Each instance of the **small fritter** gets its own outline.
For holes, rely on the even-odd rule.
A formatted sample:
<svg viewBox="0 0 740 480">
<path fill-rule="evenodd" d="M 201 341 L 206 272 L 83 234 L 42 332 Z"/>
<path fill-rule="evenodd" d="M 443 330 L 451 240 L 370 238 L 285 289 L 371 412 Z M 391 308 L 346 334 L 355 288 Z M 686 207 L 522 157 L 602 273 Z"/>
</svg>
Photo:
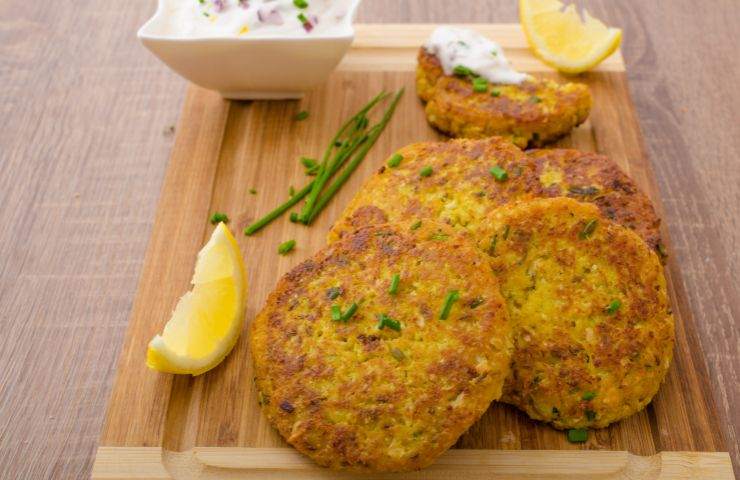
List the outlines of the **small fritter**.
<svg viewBox="0 0 740 480">
<path fill-rule="evenodd" d="M 253 323 L 251 341 L 258 390 L 264 413 L 291 445 L 323 466 L 359 471 L 402 471 L 423 468 L 450 447 L 487 409 L 491 401 L 499 398 L 509 369 L 511 350 L 511 331 L 505 307 L 487 258 L 446 228 L 428 224 L 412 230 L 386 225 L 365 228 L 343 241 L 328 246 L 284 276 Z"/>
<path fill-rule="evenodd" d="M 328 235 L 331 242 L 361 227 L 388 221 L 409 225 L 419 220 L 430 219 L 466 232 L 473 236 L 488 238 L 491 232 L 485 220 L 489 213 L 505 203 L 539 197 L 568 196 L 597 205 L 605 216 L 634 230 L 653 248 L 659 246 L 659 220 L 649 200 L 617 166 L 605 156 L 573 150 L 537 150 L 524 154 L 510 143 L 500 138 L 494 137 L 482 140 L 460 139 L 447 142 L 433 142 L 412 144 L 395 153 L 404 157 L 396 168 L 384 166 L 366 182 L 347 207 Z M 507 179 L 499 181 L 489 171 L 496 165 L 506 172 Z M 421 170 L 428 167 L 432 169 L 428 176 L 422 176 Z"/>
<path fill-rule="evenodd" d="M 509 205 L 494 212 L 489 220 L 494 233 L 490 239 L 480 240 L 480 248 L 488 248 L 515 331 L 515 346 L 511 375 L 507 380 L 503 401 L 516 405 L 534 419 L 550 422 L 557 428 L 600 428 L 642 410 L 655 395 L 669 368 L 674 341 L 674 322 L 669 309 L 665 280 L 659 259 L 634 232 L 604 218 L 595 206 L 563 197 L 535 200 Z"/>
<path fill-rule="evenodd" d="M 523 148 L 527 146 L 542 146 L 561 137 L 585 121 L 590 112 L 592 99 L 588 88 L 585 84 L 573 83 L 560 84 L 551 80 L 541 79 L 528 80 L 519 85 L 490 85 L 486 92 L 474 92 L 472 83 L 469 78 L 444 75 L 439 60 L 422 48 L 418 54 L 417 79 L 417 92 L 421 99 L 426 102 L 425 112 L 428 120 L 432 126 L 453 137 L 482 138 L 496 135 L 510 138 L 515 144 Z"/>
</svg>

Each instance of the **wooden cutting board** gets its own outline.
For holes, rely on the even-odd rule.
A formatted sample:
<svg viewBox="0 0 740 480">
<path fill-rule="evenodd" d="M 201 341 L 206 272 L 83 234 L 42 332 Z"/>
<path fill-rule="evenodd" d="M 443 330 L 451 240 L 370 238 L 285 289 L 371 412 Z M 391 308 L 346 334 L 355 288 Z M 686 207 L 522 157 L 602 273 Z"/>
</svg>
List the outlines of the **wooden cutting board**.
<svg viewBox="0 0 740 480">
<path fill-rule="evenodd" d="M 262 415 L 257 402 L 247 338 L 248 327 L 280 276 L 325 245 L 325 234 L 359 186 L 395 150 L 411 142 L 442 138 L 427 125 L 413 85 L 416 51 L 434 27 L 430 25 L 359 25 L 352 49 L 327 84 L 298 101 L 264 102 L 227 102 L 214 93 L 193 86 L 188 90 L 148 249 L 92 474 L 94 479 L 153 479 L 248 478 L 252 479 L 357 478 L 319 468 L 288 446 Z M 675 358 L 664 385 L 648 409 L 605 429 L 592 432 L 584 445 L 569 444 L 563 433 L 528 418 L 512 407 L 496 403 L 435 465 L 403 478 L 538 478 L 733 478 L 731 464 L 718 426 L 703 357 L 676 262 L 669 256 L 666 272 L 677 327 Z M 215 370 L 196 378 L 156 373 L 144 366 L 147 342 L 160 331 L 179 297 L 188 289 L 196 254 L 213 230 L 207 219 L 213 211 L 227 212 L 239 241 L 248 270 L 250 292 L 244 333 L 231 355 Z M 318 157 L 342 121 L 382 89 L 395 90 L 403 86 L 408 89 L 388 128 L 356 173 L 310 228 L 281 218 L 253 237 L 241 236 L 242 228 L 287 199 L 289 186 L 300 187 L 307 181 L 298 157 Z M 595 100 L 590 119 L 559 144 L 602 153 L 611 157 L 642 186 L 662 213 L 659 196 L 630 97 L 621 54 L 617 51 L 595 71 L 578 78 L 589 85 Z M 560 77 L 531 56 L 519 25 L 470 25 L 501 43 L 515 68 L 554 78 Z M 297 249 L 289 256 L 278 256 L 277 245 L 288 239 L 297 239 Z M 311 112 L 308 121 L 296 122 L 292 116 L 301 109 Z M 670 241 L 664 228 L 663 235 L 670 253 Z"/>
</svg>

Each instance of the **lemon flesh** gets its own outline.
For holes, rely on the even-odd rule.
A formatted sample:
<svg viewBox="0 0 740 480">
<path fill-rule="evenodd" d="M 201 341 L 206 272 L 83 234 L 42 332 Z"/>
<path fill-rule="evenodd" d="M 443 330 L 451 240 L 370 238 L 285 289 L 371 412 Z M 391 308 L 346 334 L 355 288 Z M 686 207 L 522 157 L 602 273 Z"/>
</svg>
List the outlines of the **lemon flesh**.
<svg viewBox="0 0 740 480">
<path fill-rule="evenodd" d="M 208 242 L 199 252 L 192 281 L 193 289 L 181 297 L 161 335 L 157 335 L 150 341 L 147 352 L 147 365 L 154 370 L 170 373 L 199 375 L 217 366 L 230 352 L 239 336 L 242 327 L 246 302 L 247 284 L 244 264 L 237 242 L 225 224 L 219 223 Z"/>
<path fill-rule="evenodd" d="M 531 49 L 542 61 L 562 72 L 576 74 L 592 69 L 616 50 L 620 45 L 622 34 L 620 29 L 610 28 L 584 10 L 582 20 L 572 3 L 566 7 L 559 0 L 520 0 L 519 5 L 521 24 Z"/>
</svg>

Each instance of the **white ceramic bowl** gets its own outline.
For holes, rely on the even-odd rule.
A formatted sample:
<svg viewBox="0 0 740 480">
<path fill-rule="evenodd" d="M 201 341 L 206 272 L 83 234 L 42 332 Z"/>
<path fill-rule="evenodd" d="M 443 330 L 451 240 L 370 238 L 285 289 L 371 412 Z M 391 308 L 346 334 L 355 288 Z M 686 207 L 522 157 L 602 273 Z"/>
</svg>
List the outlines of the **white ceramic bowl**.
<svg viewBox="0 0 740 480">
<path fill-rule="evenodd" d="M 345 54 L 354 38 L 353 22 L 357 7 L 361 0 L 354 0 L 337 33 L 302 37 L 277 36 L 265 37 L 218 37 L 184 38 L 167 34 L 165 0 L 159 0 L 157 12 L 139 30 L 137 35 L 144 46 L 176 72 L 188 80 L 200 86 L 217 91 L 227 99 L 272 99 L 299 98 L 307 91 L 325 81 Z"/>
</svg>

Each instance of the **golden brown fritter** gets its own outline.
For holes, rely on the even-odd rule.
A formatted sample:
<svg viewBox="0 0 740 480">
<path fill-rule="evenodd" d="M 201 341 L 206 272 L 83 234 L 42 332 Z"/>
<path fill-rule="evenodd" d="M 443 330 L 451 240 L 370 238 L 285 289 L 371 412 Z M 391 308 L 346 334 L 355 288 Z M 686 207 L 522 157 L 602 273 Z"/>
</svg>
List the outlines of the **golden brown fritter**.
<svg viewBox="0 0 740 480">
<path fill-rule="evenodd" d="M 445 142 L 433 142 L 412 144 L 396 152 L 404 158 L 396 168 L 384 166 L 366 182 L 347 207 L 330 232 L 329 241 L 333 241 L 363 226 L 389 221 L 406 225 L 428 219 L 449 225 L 474 237 L 491 235 L 485 219 L 491 211 L 508 202 L 541 197 L 568 196 L 597 205 L 607 217 L 636 231 L 653 248 L 659 244 L 659 221 L 649 200 L 617 166 L 605 156 L 573 150 L 536 150 L 525 154 L 502 138 L 493 137 L 481 140 L 461 139 Z M 489 171 L 494 165 L 505 169 L 508 179 L 498 182 Z M 419 173 L 426 167 L 431 167 L 432 173 L 426 178 Z"/>
<path fill-rule="evenodd" d="M 425 112 L 430 125 L 453 137 L 482 138 L 496 135 L 508 137 L 520 147 L 541 146 L 564 135 L 586 120 L 591 110 L 591 96 L 587 85 L 576 83 L 560 84 L 551 80 L 541 79 L 528 80 L 519 85 L 490 85 L 486 92 L 474 92 L 472 82 L 468 78 L 444 75 L 437 57 L 421 48 L 418 56 L 417 79 L 417 92 L 421 99 L 426 102 Z"/>
<path fill-rule="evenodd" d="M 509 367 L 511 351 L 511 331 L 504 304 L 486 257 L 445 227 L 428 224 L 413 230 L 385 225 L 363 228 L 349 238 L 329 246 L 284 276 L 253 323 L 251 341 L 258 389 L 264 413 L 291 445 L 323 466 L 360 471 L 404 471 L 425 467 L 452 445 L 464 431 L 484 413 L 492 400 L 499 398 Z M 332 320 L 332 305 L 336 305 L 344 314 L 354 302 L 358 307 L 355 314 L 345 322 Z M 447 295 L 456 290 L 459 294 L 446 319 L 440 319 Z M 391 325 L 379 328 L 380 315 L 390 316 Z M 390 293 L 393 275 L 400 275 L 396 293 Z M 393 321 L 399 322 L 398 331 L 393 328 Z"/>
<path fill-rule="evenodd" d="M 669 310 L 665 281 L 658 257 L 635 233 L 603 217 L 595 206 L 563 197 L 522 202 L 498 209 L 488 218 L 494 233 L 490 239 L 479 239 L 479 247 L 488 249 L 515 331 L 515 347 L 511 374 L 506 383 L 503 401 L 516 405 L 534 419 L 550 422 L 557 428 L 603 427 L 643 409 L 657 392 L 670 364 L 674 340 L 674 322 Z"/>
</svg>

